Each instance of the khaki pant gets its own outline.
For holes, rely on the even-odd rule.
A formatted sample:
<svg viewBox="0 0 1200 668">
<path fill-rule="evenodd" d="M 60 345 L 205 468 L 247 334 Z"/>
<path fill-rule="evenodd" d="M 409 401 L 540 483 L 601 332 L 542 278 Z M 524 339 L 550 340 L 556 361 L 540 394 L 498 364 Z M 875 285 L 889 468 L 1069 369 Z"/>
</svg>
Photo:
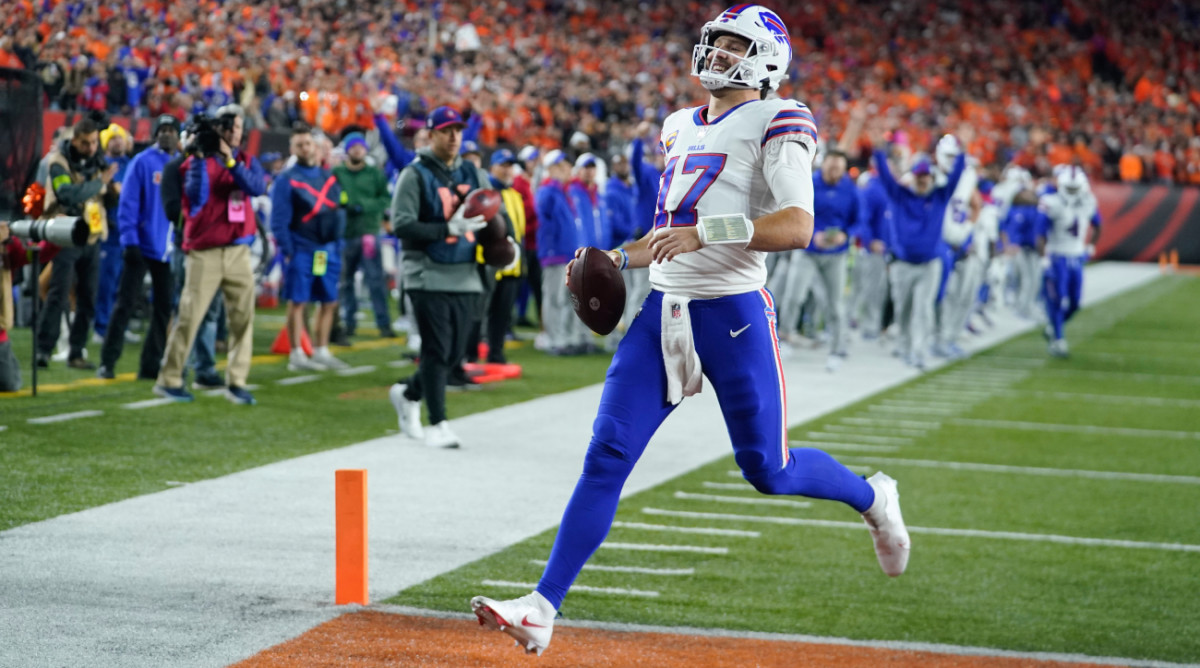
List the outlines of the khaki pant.
<svg viewBox="0 0 1200 668">
<path fill-rule="evenodd" d="M 183 386 L 183 372 L 188 355 L 207 310 L 218 289 L 224 294 L 228 319 L 229 341 L 226 381 L 228 386 L 245 387 L 250 368 L 252 355 L 252 328 L 254 312 L 255 286 L 251 265 L 250 250 L 248 244 L 190 251 L 185 258 L 185 282 L 180 297 L 178 316 L 170 332 L 163 362 L 157 381 L 160 386 L 175 388 Z"/>
</svg>

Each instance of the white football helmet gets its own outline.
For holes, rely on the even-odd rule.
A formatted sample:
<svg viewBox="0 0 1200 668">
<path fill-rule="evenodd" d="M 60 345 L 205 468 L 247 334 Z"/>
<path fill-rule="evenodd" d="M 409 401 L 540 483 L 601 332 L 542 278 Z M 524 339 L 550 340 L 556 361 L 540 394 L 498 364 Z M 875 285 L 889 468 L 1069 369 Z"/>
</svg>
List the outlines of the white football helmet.
<svg viewBox="0 0 1200 668">
<path fill-rule="evenodd" d="M 1068 196 L 1073 197 L 1077 196 L 1089 189 L 1088 179 L 1084 170 L 1077 166 L 1071 165 L 1059 171 L 1056 180 L 1056 186 L 1058 191 Z"/>
<path fill-rule="evenodd" d="M 958 139 L 953 135 L 947 134 L 942 137 L 936 145 L 935 152 L 936 164 L 941 171 L 948 174 L 952 170 L 955 159 L 964 151 Z"/>
<path fill-rule="evenodd" d="M 1002 181 L 1010 182 L 1018 185 L 1025 189 L 1033 186 L 1033 177 L 1027 169 L 1014 164 L 1009 164 L 1004 170 L 1002 176 Z"/>
<path fill-rule="evenodd" d="M 788 73 L 792 50 L 789 34 L 781 19 L 774 12 L 759 5 L 739 4 L 726 10 L 703 26 L 700 41 L 693 49 L 692 75 L 697 76 L 706 89 L 713 90 L 729 87 L 735 88 L 776 90 Z M 722 34 L 732 34 L 751 42 L 744 56 L 717 49 L 714 43 Z M 716 72 L 709 69 L 709 60 L 715 52 L 726 53 L 734 64 L 728 71 Z"/>
</svg>

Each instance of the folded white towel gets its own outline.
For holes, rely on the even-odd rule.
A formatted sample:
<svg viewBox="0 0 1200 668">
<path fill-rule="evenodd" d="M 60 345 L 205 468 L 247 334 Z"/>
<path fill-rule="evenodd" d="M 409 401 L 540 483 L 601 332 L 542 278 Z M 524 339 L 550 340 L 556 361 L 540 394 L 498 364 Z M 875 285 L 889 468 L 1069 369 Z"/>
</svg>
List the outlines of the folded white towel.
<svg viewBox="0 0 1200 668">
<path fill-rule="evenodd" d="M 684 397 L 699 393 L 702 388 L 702 376 L 701 363 L 695 348 L 690 319 L 689 298 L 664 294 L 662 300 L 661 327 L 661 345 L 667 381 L 667 397 L 672 405 L 679 404 Z"/>
</svg>

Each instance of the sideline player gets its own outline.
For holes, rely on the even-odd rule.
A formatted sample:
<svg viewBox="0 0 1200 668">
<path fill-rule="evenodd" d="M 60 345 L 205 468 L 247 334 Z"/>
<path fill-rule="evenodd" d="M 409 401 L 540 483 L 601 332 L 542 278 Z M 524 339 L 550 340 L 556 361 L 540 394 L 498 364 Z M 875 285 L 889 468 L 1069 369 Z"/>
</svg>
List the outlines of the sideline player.
<svg viewBox="0 0 1200 668">
<path fill-rule="evenodd" d="M 1061 171 L 1056 180 L 1057 192 L 1043 196 L 1040 200 L 1037 245 L 1042 257 L 1043 279 L 1043 294 L 1048 320 L 1046 330 L 1049 354 L 1063 359 L 1068 356 L 1068 347 L 1062 328 L 1079 308 L 1082 294 L 1083 267 L 1099 234 L 1100 219 L 1096 199 L 1089 187 L 1086 175 L 1079 166 L 1071 166 Z"/>
<path fill-rule="evenodd" d="M 887 574 L 898 577 L 906 567 L 910 542 L 901 515 L 896 482 L 880 472 L 866 481 L 820 450 L 788 447 L 783 374 L 779 356 L 774 300 L 766 289 L 765 253 L 805 247 L 813 234 L 812 156 L 816 148 L 816 127 L 809 109 L 793 100 L 762 100 L 788 74 L 791 44 L 780 18 L 761 6 L 738 5 L 704 25 L 692 58 L 692 72 L 710 93 L 709 105 L 675 112 L 663 123 L 662 138 L 667 161 L 661 181 L 654 229 L 647 236 L 608 254 L 620 268 L 649 266 L 652 291 L 619 346 L 608 373 L 581 476 L 566 509 L 550 557 L 535 592 L 506 602 L 478 596 L 470 602 L 482 625 L 508 633 L 528 652 L 540 653 L 549 645 L 556 611 L 583 566 L 608 535 L 623 484 L 655 431 L 683 397 L 700 391 L 702 371 L 718 395 L 737 462 L 746 480 L 762 493 L 796 495 L 841 501 L 861 513 L 870 528 L 879 562 Z"/>
</svg>

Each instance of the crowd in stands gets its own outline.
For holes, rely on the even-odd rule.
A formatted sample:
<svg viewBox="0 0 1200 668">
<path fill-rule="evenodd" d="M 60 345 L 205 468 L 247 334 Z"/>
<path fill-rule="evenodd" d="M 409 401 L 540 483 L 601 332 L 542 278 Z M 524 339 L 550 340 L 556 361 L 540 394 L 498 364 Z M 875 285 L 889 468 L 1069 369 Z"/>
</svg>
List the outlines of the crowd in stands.
<svg viewBox="0 0 1200 668">
<path fill-rule="evenodd" d="M 49 104 L 62 109 L 88 108 L 138 116 L 176 115 L 236 102 L 247 109 L 247 127 L 289 128 L 298 119 L 335 137 L 347 126 L 368 128 L 377 109 L 416 128 L 429 109 L 449 103 L 483 119 L 477 139 L 484 146 L 512 145 L 565 146 L 572 133 L 582 131 L 602 155 L 640 120 L 660 121 L 670 110 L 700 101 L 701 91 L 689 77 L 688 56 L 701 24 L 725 8 L 723 3 L 683 2 L 512 0 L 502 4 L 447 2 L 363 3 L 229 0 L 208 2 L 20 0 L 5 14 L 0 39 L 0 66 L 34 68 L 44 81 Z M 1200 8 L 1169 0 L 1038 1 L 1010 0 L 974 4 L 851 0 L 839 3 L 798 3 L 775 7 L 790 28 L 796 58 L 781 92 L 811 106 L 826 137 L 836 137 L 856 102 L 920 149 L 927 149 L 938 130 L 968 123 L 979 130 L 971 152 L 990 166 L 1014 161 L 1042 176 L 1055 164 L 1075 161 L 1094 178 L 1200 184 Z M 870 151 L 865 143 L 850 158 L 862 165 Z"/>
</svg>

